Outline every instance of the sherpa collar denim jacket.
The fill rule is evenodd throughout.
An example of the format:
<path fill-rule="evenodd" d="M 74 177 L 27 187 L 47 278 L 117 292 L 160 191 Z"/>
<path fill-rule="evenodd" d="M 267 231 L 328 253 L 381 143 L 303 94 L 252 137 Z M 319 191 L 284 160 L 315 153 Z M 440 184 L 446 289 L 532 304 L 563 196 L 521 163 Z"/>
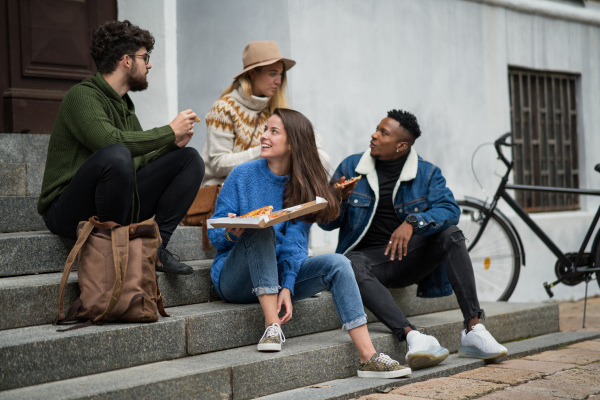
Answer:
<path fill-rule="evenodd" d="M 442 231 L 452 225 L 458 224 L 460 210 L 439 168 L 429 162 L 423 160 L 412 147 L 393 192 L 395 212 L 402 221 L 411 213 L 417 217 L 419 225 L 414 234 L 429 235 Z M 369 148 L 366 152 L 347 157 L 338 167 L 334 175 L 336 180 L 342 176 L 347 178 L 363 175 L 349 199 L 342 204 L 342 213 L 337 219 L 327 224 L 319 224 L 320 227 L 326 230 L 340 229 L 336 252 L 344 254 L 353 249 L 362 239 L 368 230 L 373 218 L 379 199 L 379 187 L 377 173 L 375 169 L 375 160 L 371 157 Z M 452 291 L 443 263 L 418 284 L 417 295 L 421 297 L 438 297 L 450 295 Z"/>

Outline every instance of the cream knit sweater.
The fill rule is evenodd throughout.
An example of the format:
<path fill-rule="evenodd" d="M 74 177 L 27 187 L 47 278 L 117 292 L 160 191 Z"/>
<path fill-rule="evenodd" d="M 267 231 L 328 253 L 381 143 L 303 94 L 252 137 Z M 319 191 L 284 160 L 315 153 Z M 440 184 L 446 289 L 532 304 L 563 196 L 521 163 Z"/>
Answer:
<path fill-rule="evenodd" d="M 213 105 L 206 117 L 207 131 L 206 143 L 202 153 L 202 157 L 205 163 L 205 174 L 202 186 L 218 184 L 223 184 L 224 180 L 234 167 L 247 161 L 259 158 L 261 150 L 260 143 L 260 138 L 270 114 L 267 108 L 270 97 L 258 97 L 253 95 L 248 99 L 240 85 L 237 89 L 217 100 Z M 329 167 L 329 157 L 321 148 L 321 140 L 319 135 L 315 132 L 316 143 L 323 163 L 328 170 Z"/>

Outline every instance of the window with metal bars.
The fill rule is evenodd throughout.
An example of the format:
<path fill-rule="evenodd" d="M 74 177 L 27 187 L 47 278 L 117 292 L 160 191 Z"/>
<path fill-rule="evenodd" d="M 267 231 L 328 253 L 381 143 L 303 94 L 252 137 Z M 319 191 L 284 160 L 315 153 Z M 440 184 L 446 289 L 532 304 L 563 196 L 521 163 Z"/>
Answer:
<path fill-rule="evenodd" d="M 509 67 L 510 103 L 512 126 L 514 173 L 515 184 L 573 188 L 579 188 L 578 140 L 577 91 L 579 75 L 564 73 L 541 71 Z M 573 210 L 580 208 L 579 195 L 571 194 L 529 191 L 516 191 L 515 195 L 517 200 L 527 212 L 537 212 Z"/>

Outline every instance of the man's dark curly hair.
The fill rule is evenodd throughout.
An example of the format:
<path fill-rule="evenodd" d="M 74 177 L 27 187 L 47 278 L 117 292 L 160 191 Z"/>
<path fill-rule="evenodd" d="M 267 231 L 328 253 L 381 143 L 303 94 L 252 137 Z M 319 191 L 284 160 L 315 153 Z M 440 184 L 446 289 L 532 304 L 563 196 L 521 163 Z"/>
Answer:
<path fill-rule="evenodd" d="M 91 54 L 100 73 L 111 73 L 115 70 L 119 60 L 126 54 L 133 54 L 142 47 L 145 47 L 149 54 L 153 50 L 155 39 L 149 31 L 140 28 L 127 20 L 121 21 L 113 21 L 107 22 L 97 27 L 92 34 Z"/>
<path fill-rule="evenodd" d="M 393 109 L 395 110 L 388 111 L 387 116 L 399 122 L 400 126 L 402 127 L 411 134 L 413 138 L 413 142 L 421 135 L 421 131 L 416 117 L 411 113 L 407 111 Z"/>

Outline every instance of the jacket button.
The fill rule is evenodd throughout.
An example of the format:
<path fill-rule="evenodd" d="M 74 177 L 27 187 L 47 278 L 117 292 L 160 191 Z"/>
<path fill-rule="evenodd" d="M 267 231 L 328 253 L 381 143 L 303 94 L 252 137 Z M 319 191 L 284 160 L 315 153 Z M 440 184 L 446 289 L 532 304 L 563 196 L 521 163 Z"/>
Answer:
<path fill-rule="evenodd" d="M 130 232 L 133 233 L 135 233 L 135 229 L 134 228 L 130 228 Z"/>
<path fill-rule="evenodd" d="M 399 211 L 400 213 L 404 211 L 400 208 L 398 211 Z"/>
<path fill-rule="evenodd" d="M 415 206 L 414 211 L 417 212 L 418 210 L 417 206 L 416 208 Z"/>
<path fill-rule="evenodd" d="M 354 203 L 358 203 L 358 200 L 356 199 L 355 198 Z"/>
<path fill-rule="evenodd" d="M 423 221 L 420 221 L 419 224 L 420 225 L 422 226 L 424 224 Z"/>

